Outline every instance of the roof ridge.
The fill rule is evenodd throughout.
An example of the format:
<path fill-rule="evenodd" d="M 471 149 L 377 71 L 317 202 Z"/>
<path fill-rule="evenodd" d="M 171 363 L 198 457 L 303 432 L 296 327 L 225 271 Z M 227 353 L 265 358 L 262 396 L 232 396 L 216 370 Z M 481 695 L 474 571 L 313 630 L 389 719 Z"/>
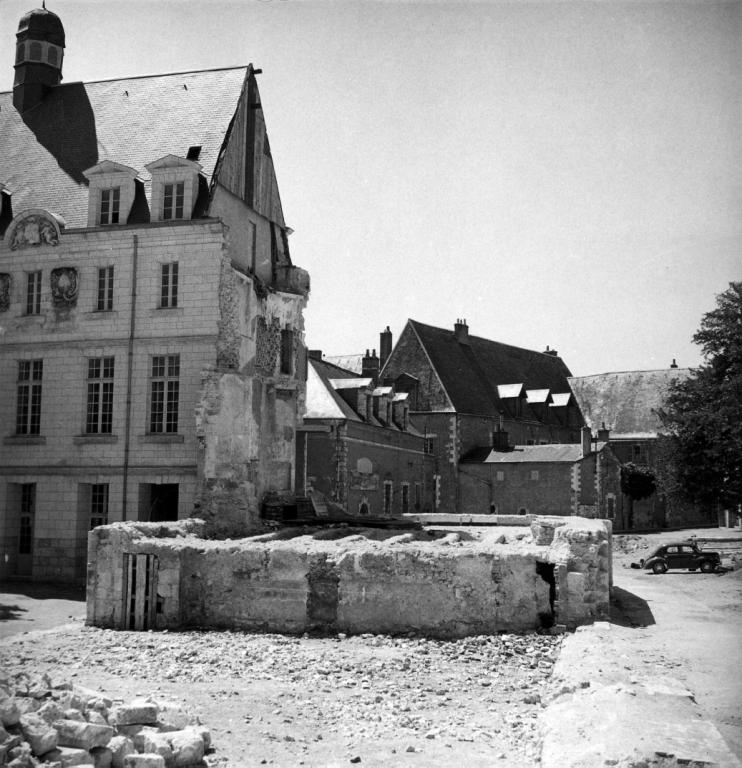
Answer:
<path fill-rule="evenodd" d="M 690 367 L 679 367 L 677 368 L 665 368 L 643 369 L 636 369 L 620 371 L 609 371 L 601 373 L 591 374 L 580 376 L 570 376 L 569 379 L 581 379 L 620 374 L 643 373 L 648 373 L 680 371 L 689 371 L 694 370 Z"/>
<path fill-rule="evenodd" d="M 70 81 L 61 83 L 54 87 L 59 88 L 80 83 L 87 84 L 133 80 L 161 77 L 172 77 L 176 76 L 202 73 L 243 69 L 249 68 L 252 64 L 237 65 L 171 72 L 153 73 L 148 74 L 119 77 L 107 78 L 95 80 L 83 80 Z M 12 93 L 12 89 L 7 91 L 0 91 L 0 94 L 5 94 Z"/>

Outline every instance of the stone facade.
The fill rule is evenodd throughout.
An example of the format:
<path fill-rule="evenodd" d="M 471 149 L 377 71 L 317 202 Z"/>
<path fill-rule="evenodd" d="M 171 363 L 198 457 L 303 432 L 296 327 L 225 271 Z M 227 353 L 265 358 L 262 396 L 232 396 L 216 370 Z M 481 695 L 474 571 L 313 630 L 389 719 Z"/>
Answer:
<path fill-rule="evenodd" d="M 303 313 L 309 290 L 308 274 L 292 264 L 254 71 L 247 66 L 223 70 L 54 86 L 14 99 L 0 93 L 2 218 L 0 228 L 0 576 L 65 581 L 85 579 L 87 531 L 92 527 L 116 521 L 178 520 L 198 512 L 213 535 L 260 530 L 259 506 L 264 494 L 293 492 L 296 433 L 304 406 L 305 372 Z M 62 24 L 53 13 L 41 10 L 38 24 Z M 83 97 L 88 110 L 84 116 L 75 111 Z M 95 121 L 93 134 L 86 131 L 83 118 Z M 184 135 L 204 143 L 189 148 Z"/>
<path fill-rule="evenodd" d="M 327 529 L 308 536 L 284 531 L 227 543 L 203 540 L 203 525 L 197 521 L 163 525 L 135 523 L 97 528 L 89 534 L 88 623 L 99 627 L 156 629 L 202 626 L 278 632 L 417 632 L 442 638 L 510 631 L 522 631 L 559 624 L 571 627 L 608 617 L 611 576 L 611 524 L 577 518 L 536 518 L 530 527 L 501 529 L 474 535 L 463 532 L 425 531 L 410 533 L 356 529 Z"/>

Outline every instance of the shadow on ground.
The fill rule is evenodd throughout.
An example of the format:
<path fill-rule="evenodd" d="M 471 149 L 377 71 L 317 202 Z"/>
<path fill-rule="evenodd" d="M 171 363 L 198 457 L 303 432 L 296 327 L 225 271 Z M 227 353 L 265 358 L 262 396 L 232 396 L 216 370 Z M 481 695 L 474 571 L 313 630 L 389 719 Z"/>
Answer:
<path fill-rule="evenodd" d="M 7 605 L 0 602 L 0 621 L 9 621 L 22 618 L 22 613 L 26 613 L 28 610 L 17 605 Z"/>
<path fill-rule="evenodd" d="M 619 587 L 613 586 L 611 593 L 611 623 L 626 627 L 645 627 L 657 623 L 647 602 L 633 593 Z"/>
<path fill-rule="evenodd" d="M 4 587 L 1 591 L 0 598 L 6 600 L 19 596 L 34 599 L 48 599 L 78 601 L 86 601 L 86 590 L 84 585 L 70 585 L 51 583 L 18 581 L 20 582 L 5 582 Z"/>

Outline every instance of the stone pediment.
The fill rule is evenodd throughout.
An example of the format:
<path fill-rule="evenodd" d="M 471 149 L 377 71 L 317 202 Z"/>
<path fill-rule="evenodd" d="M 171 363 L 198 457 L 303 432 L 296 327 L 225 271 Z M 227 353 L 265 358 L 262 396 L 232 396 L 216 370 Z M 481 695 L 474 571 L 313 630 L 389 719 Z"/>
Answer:
<path fill-rule="evenodd" d="M 189 169 L 196 173 L 200 172 L 202 168 L 200 163 L 182 157 L 169 154 L 150 163 L 145 166 L 148 171 L 152 174 L 159 170 L 184 169 Z"/>
<path fill-rule="evenodd" d="M 114 174 L 119 173 L 124 174 L 132 178 L 138 178 L 138 172 L 132 167 L 109 160 L 104 160 L 82 172 L 89 181 L 93 177 L 97 176 Z"/>
<path fill-rule="evenodd" d="M 11 250 L 28 247 L 54 246 L 58 245 L 61 233 L 65 226 L 65 222 L 63 218 L 45 209 L 35 208 L 23 211 L 14 217 L 5 234 L 4 241 L 7 248 Z"/>

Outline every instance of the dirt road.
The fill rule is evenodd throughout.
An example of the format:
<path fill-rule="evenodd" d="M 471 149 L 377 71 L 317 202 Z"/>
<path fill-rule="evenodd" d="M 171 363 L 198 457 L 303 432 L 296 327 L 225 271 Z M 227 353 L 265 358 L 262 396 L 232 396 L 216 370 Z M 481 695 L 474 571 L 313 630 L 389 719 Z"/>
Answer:
<path fill-rule="evenodd" d="M 614 543 L 614 620 L 626 620 L 639 626 L 646 626 L 650 640 L 646 652 L 663 658 L 671 665 L 678 680 L 694 693 L 696 700 L 710 720 L 715 724 L 735 754 L 742 760 L 742 569 L 733 573 L 705 575 L 699 572 L 671 571 L 659 576 L 630 568 L 630 563 L 646 557 L 655 546 L 692 535 L 712 538 L 730 534 L 727 530 L 711 529 L 648 535 L 632 541 L 640 546 L 635 551 L 621 552 L 618 538 Z M 704 547 L 713 550 L 713 543 Z"/>

